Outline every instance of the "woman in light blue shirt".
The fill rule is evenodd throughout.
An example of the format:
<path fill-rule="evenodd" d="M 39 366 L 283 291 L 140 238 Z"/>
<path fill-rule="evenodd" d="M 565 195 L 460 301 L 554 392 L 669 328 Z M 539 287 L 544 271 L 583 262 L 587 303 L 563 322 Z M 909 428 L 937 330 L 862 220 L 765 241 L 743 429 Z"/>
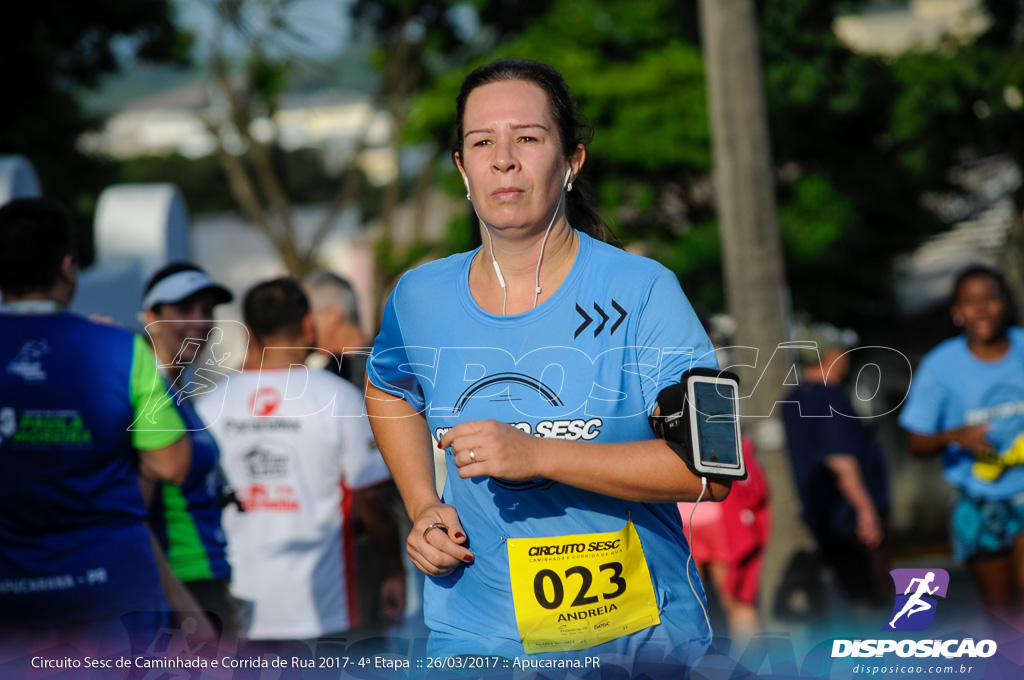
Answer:
<path fill-rule="evenodd" d="M 908 449 L 914 456 L 925 457 L 942 454 L 945 478 L 957 489 L 950 527 L 954 558 L 965 561 L 987 610 L 1000 615 L 1016 615 L 1021 609 L 1021 596 L 1024 591 L 1024 370 L 1024 330 L 1013 326 L 1014 315 L 1011 297 L 1002 276 L 990 267 L 976 266 L 965 270 L 956 280 L 951 309 L 954 324 L 964 330 L 962 334 L 941 343 L 925 356 L 916 372 L 899 423 L 908 433 Z"/>

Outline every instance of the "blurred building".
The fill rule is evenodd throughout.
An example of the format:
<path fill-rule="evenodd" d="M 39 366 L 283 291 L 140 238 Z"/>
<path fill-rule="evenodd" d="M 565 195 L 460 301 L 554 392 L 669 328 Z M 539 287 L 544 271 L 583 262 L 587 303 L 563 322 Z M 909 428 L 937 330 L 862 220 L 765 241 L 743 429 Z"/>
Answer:
<path fill-rule="evenodd" d="M 834 21 L 834 31 L 841 41 L 853 50 L 869 54 L 894 56 L 911 49 L 935 50 L 949 41 L 960 44 L 968 43 L 988 29 L 992 20 L 984 11 L 983 0 L 909 0 L 909 2 L 878 1 L 870 4 L 861 13 L 839 17 Z"/>
<path fill-rule="evenodd" d="M 933 195 L 926 197 L 926 203 L 942 220 L 950 225 L 950 229 L 929 238 L 912 252 L 897 259 L 895 263 L 896 291 L 901 308 L 907 315 L 916 315 L 941 306 L 943 316 L 955 278 L 960 271 L 972 264 L 982 263 L 999 268 L 1003 265 L 1015 211 L 1014 195 L 1024 181 L 1020 168 L 1009 157 L 998 156 L 981 159 L 950 170 L 950 179 L 963 192 L 953 195 Z"/>
<path fill-rule="evenodd" d="M 218 314 L 223 318 L 241 320 L 241 299 L 245 292 L 259 281 L 288 274 L 272 246 L 239 212 L 202 213 L 193 216 L 189 231 L 192 257 L 217 280 L 235 293 L 235 301 L 218 307 Z M 319 250 L 319 260 L 323 266 L 349 279 L 358 297 L 364 331 L 370 338 L 376 335 L 381 311 L 374 293 L 375 279 L 374 245 L 379 237 L 381 226 L 378 222 L 363 223 L 357 209 L 349 208 L 338 216 Z M 398 243 L 408 243 L 415 232 L 434 243 L 441 239 L 451 218 L 464 205 L 442 192 L 430 191 L 421 205 L 405 204 L 396 210 L 392 234 Z M 292 209 L 299 244 L 308 242 L 329 209 L 327 205 L 303 205 Z M 424 216 L 423 224 L 415 225 Z"/>
<path fill-rule="evenodd" d="M 278 145 L 287 151 L 305 148 L 315 148 L 321 155 L 325 171 L 331 175 L 340 175 L 353 151 L 360 145 L 366 148 L 359 153 L 357 162 L 370 181 L 378 185 L 388 184 L 398 173 L 398 161 L 389 146 L 392 124 L 388 115 L 374 107 L 369 96 L 358 92 L 334 90 L 323 90 L 309 93 L 286 93 L 281 96 L 273 116 L 253 119 L 252 134 L 258 141 L 266 143 L 276 136 Z M 182 86 L 131 102 L 112 114 L 100 131 L 83 135 L 79 142 L 81 148 L 90 153 L 117 159 L 177 153 L 190 159 L 214 154 L 218 145 L 211 128 L 227 118 L 227 106 L 222 93 L 203 82 Z M 228 136 L 225 141 L 228 146 L 238 146 L 242 141 Z"/>

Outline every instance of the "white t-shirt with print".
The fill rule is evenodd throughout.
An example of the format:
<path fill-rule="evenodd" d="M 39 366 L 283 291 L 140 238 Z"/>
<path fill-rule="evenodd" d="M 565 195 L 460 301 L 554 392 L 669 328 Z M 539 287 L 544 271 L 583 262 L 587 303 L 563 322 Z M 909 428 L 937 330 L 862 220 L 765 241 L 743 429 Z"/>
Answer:
<path fill-rule="evenodd" d="M 352 491 L 388 480 L 389 472 L 375 445 L 363 405 L 363 394 L 349 383 L 325 372 L 294 365 L 291 369 L 242 371 L 199 400 L 197 410 L 220 444 L 225 475 L 246 508 L 244 513 L 231 506 L 225 509 L 223 519 L 233 573 L 231 589 L 234 596 L 254 602 L 253 620 L 246 636 L 251 639 L 304 639 L 346 630 L 357 623 L 352 528 Z"/>

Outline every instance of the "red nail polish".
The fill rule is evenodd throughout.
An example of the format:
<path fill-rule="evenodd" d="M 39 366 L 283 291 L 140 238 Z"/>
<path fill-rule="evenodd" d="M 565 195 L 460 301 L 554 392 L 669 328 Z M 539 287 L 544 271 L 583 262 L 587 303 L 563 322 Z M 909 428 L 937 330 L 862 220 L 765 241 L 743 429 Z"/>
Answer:
<path fill-rule="evenodd" d="M 463 538 L 464 534 L 460 531 L 456 531 L 453 536 L 454 539 L 458 540 Z"/>
<path fill-rule="evenodd" d="M 473 563 L 475 558 L 471 553 L 464 558 L 463 557 L 463 561 L 464 561 L 471 564 Z"/>

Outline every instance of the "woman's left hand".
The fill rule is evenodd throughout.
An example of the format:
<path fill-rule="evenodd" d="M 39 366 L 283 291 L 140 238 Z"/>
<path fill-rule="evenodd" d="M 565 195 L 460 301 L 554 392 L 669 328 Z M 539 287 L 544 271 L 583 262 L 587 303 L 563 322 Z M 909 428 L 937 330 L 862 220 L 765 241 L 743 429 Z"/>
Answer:
<path fill-rule="evenodd" d="M 488 476 L 511 480 L 528 480 L 542 475 L 537 464 L 539 454 L 538 439 L 510 425 L 493 420 L 480 420 L 460 423 L 443 435 L 438 444 L 440 448 L 451 447 L 460 478 Z"/>

